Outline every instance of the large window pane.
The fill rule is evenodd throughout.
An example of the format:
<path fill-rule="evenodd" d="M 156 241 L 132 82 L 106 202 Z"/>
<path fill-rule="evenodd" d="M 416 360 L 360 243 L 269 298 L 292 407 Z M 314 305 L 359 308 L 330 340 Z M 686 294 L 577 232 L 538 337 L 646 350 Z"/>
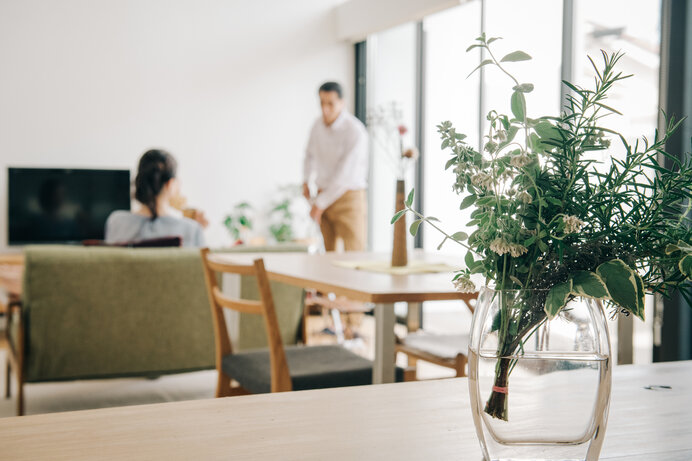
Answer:
<path fill-rule="evenodd" d="M 423 194 L 423 207 L 426 213 L 441 219 L 442 227 L 451 232 L 465 229 L 465 224 L 470 220 L 468 213 L 459 211 L 460 197 L 453 191 L 454 173 L 443 169 L 450 156 L 448 150 L 443 153 L 440 147 L 441 143 L 436 127 L 442 121 L 450 120 L 459 132 L 467 134 L 469 144 L 478 146 L 479 123 L 480 79 L 478 72 L 466 77 L 480 61 L 480 52 L 476 49 L 466 54 L 466 49 L 480 33 L 481 19 L 481 2 L 477 1 L 465 4 L 428 17 L 424 22 L 425 38 L 425 63 L 426 67 L 424 119 Z M 423 247 L 433 251 L 443 238 L 440 234 L 428 227 L 424 229 Z M 448 242 L 441 251 L 465 253 L 462 247 Z"/>
<path fill-rule="evenodd" d="M 527 107 L 527 116 L 534 117 L 549 115 L 558 115 L 560 107 L 562 49 L 562 2 L 553 0 L 526 0 L 519 2 L 515 0 L 485 0 L 485 32 L 488 37 L 501 36 L 502 40 L 493 43 L 494 54 L 498 60 L 507 53 L 517 50 L 522 50 L 532 56 L 533 60 L 517 63 L 507 63 L 505 68 L 522 83 L 532 83 L 535 87 L 534 91 L 526 95 Z M 511 80 L 498 69 L 492 66 L 487 66 L 484 75 L 484 113 L 493 110 L 503 113 L 510 113 L 510 100 L 513 84 Z"/>
<path fill-rule="evenodd" d="M 368 38 L 368 78 L 367 106 L 369 112 L 395 104 L 400 111 L 401 115 L 399 122 L 407 127 L 408 131 L 404 137 L 404 146 L 414 146 L 415 133 L 416 37 L 417 32 L 415 23 L 409 23 L 374 35 Z M 398 149 L 398 144 L 387 140 L 382 132 L 374 133 L 371 126 L 371 162 L 369 192 L 369 240 L 371 249 L 375 251 L 392 251 L 393 227 L 390 223 L 394 211 L 396 179 L 395 169 L 389 159 L 399 153 L 391 151 Z M 413 187 L 415 174 L 414 168 L 410 168 L 407 175 L 407 189 Z"/>
<path fill-rule="evenodd" d="M 638 137 L 645 136 L 652 140 L 657 125 L 659 104 L 660 35 L 661 13 L 661 2 L 657 0 L 612 0 L 605 2 L 590 0 L 576 0 L 574 15 L 574 81 L 590 89 L 593 85 L 594 70 L 586 55 L 590 55 L 598 66 L 602 63 L 601 50 L 610 53 L 621 51 L 624 55 L 619 62 L 618 71 L 625 75 L 632 74 L 630 78 L 618 82 L 609 94 L 607 104 L 621 112 L 622 116 L 614 114 L 602 120 L 603 125 L 621 132 L 629 143 L 634 143 Z M 652 361 L 653 334 L 653 297 L 647 297 L 645 315 L 647 322 L 634 322 L 634 360 L 636 364 Z M 617 139 L 613 139 L 610 150 L 593 153 L 597 160 L 606 161 L 612 156 L 623 158 L 626 150 Z"/>

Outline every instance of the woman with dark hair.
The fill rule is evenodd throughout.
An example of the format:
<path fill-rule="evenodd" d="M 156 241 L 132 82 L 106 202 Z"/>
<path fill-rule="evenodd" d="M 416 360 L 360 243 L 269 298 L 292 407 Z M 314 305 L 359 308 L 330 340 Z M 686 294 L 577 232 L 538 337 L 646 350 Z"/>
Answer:
<path fill-rule="evenodd" d="M 171 154 L 163 150 L 153 149 L 144 153 L 139 162 L 137 175 L 135 179 L 135 199 L 143 206 L 133 213 L 126 211 L 114 211 L 106 221 L 105 237 L 106 243 L 120 243 L 175 236 L 181 237 L 183 246 L 200 247 L 204 246 L 202 227 L 206 222 L 202 213 L 198 213 L 198 217 L 195 221 L 184 217 L 170 205 L 171 200 L 177 198 L 179 193 L 179 183 L 176 177 L 177 163 Z"/>

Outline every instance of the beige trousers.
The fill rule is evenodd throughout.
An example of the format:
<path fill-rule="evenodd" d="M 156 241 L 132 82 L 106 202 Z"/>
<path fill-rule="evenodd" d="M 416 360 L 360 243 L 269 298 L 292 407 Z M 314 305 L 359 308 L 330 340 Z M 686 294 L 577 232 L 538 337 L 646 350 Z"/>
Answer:
<path fill-rule="evenodd" d="M 346 192 L 323 212 L 320 225 L 326 251 L 335 251 L 337 240 L 343 240 L 344 251 L 365 251 L 367 246 L 367 197 L 366 190 L 352 190 Z"/>

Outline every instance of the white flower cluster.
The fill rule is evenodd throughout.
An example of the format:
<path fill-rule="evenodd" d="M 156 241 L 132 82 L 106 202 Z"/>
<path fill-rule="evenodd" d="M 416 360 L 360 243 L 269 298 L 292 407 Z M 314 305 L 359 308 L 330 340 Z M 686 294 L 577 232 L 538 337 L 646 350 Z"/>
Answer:
<path fill-rule="evenodd" d="M 510 164 L 516 168 L 521 168 L 531 163 L 531 159 L 529 155 L 524 151 L 516 155 L 512 156 L 510 160 Z"/>
<path fill-rule="evenodd" d="M 465 277 L 460 277 L 453 282 L 455 288 L 458 292 L 463 293 L 473 293 L 477 291 L 475 285 L 469 278 Z"/>
<path fill-rule="evenodd" d="M 492 188 L 495 182 L 492 176 L 483 172 L 481 172 L 474 175 L 471 180 L 474 185 L 478 187 L 482 187 L 487 189 Z"/>
<path fill-rule="evenodd" d="M 578 233 L 584 225 L 585 223 L 579 219 L 575 216 L 564 216 L 563 219 L 565 226 L 564 233 L 569 234 Z"/>
<path fill-rule="evenodd" d="M 505 239 L 501 238 L 497 238 L 491 242 L 490 246 L 490 250 L 500 255 L 508 253 L 513 257 L 519 257 L 524 254 L 529 250 L 524 246 L 519 244 L 513 243 L 508 243 Z"/>
<path fill-rule="evenodd" d="M 532 202 L 532 198 L 530 194 L 525 191 L 521 191 L 517 196 L 517 201 L 518 199 L 521 203 L 528 204 Z"/>

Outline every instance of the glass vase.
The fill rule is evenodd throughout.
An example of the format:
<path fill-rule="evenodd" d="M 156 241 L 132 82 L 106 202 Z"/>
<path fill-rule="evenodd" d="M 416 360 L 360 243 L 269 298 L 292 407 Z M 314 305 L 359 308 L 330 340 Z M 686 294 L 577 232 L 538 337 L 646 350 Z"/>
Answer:
<path fill-rule="evenodd" d="M 597 460 L 603 443 L 610 400 L 611 382 L 610 342 L 606 319 L 600 301 L 579 297 L 572 299 L 553 320 L 548 320 L 542 309 L 547 290 L 496 290 L 485 288 L 480 293 L 473 317 L 469 350 L 469 388 L 473 419 L 485 460 Z"/>

